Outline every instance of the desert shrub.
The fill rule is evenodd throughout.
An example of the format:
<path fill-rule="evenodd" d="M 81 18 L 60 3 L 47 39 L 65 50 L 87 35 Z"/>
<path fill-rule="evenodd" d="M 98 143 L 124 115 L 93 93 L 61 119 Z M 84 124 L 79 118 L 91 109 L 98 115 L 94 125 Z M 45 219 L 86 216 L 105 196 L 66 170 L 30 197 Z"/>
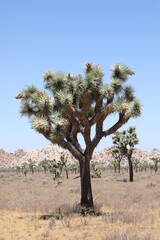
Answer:
<path fill-rule="evenodd" d="M 72 188 L 68 191 L 71 193 L 80 193 L 80 191 L 81 191 L 79 187 L 76 187 Z"/>

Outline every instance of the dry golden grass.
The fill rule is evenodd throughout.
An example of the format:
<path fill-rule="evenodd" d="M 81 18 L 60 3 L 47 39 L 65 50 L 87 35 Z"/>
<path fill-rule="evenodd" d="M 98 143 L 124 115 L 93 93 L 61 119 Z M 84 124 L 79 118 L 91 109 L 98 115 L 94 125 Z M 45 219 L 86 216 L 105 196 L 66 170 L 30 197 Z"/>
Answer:
<path fill-rule="evenodd" d="M 80 198 L 80 179 L 74 179 L 75 175 L 71 174 L 68 180 L 62 178 L 62 184 L 57 187 L 50 174 L 36 173 L 34 175 L 28 174 L 26 178 L 20 173 L 0 173 L 0 240 L 57 240 L 62 239 L 73 240 L 85 239 L 90 240 L 94 239 L 99 240 L 160 240 L 160 174 L 142 173 L 135 174 L 133 183 L 121 181 L 125 178 L 128 178 L 128 173 L 116 174 L 109 172 L 105 172 L 101 179 L 92 179 L 94 202 L 99 206 L 99 210 L 102 214 L 99 216 L 92 216 L 82 217 L 77 214 L 78 209 L 77 204 Z M 43 214 L 47 219 L 42 218 Z"/>

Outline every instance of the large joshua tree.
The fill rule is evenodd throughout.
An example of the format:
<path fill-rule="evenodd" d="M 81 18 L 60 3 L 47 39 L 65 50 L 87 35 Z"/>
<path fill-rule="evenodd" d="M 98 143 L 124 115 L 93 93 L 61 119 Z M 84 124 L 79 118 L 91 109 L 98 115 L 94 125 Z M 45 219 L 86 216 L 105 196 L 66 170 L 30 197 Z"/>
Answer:
<path fill-rule="evenodd" d="M 17 99 L 21 99 L 21 105 L 20 112 L 22 116 L 28 116 L 30 120 L 32 128 L 41 134 L 53 144 L 57 144 L 63 148 L 69 150 L 74 157 L 79 161 L 80 168 L 81 190 L 81 199 L 82 213 L 85 210 L 94 210 L 90 173 L 90 162 L 92 158 L 93 151 L 103 137 L 106 137 L 116 131 L 132 117 L 138 117 L 141 112 L 141 105 L 134 95 L 134 89 L 129 85 L 125 85 L 129 75 L 134 75 L 134 72 L 126 66 L 118 63 L 113 66 L 111 70 L 111 81 L 108 83 L 103 85 L 102 80 L 104 76 L 103 70 L 99 65 L 95 65 L 91 63 L 87 63 L 84 69 L 84 75 L 79 75 L 75 76 L 61 72 L 46 71 L 43 76 L 46 91 L 40 91 L 34 86 L 29 86 L 24 90 L 21 91 L 16 97 Z M 106 118 L 116 112 L 119 120 L 107 129 L 103 129 L 103 124 Z M 78 135 L 79 133 L 83 136 L 85 144 L 85 149 L 82 148 L 79 142 Z M 91 129 L 95 124 L 95 136 L 91 139 Z"/>

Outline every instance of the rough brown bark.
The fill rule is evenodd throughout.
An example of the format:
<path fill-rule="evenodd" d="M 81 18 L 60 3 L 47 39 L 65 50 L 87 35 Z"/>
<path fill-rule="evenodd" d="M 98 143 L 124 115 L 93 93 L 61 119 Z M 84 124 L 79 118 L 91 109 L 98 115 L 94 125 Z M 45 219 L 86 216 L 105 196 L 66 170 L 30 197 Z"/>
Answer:
<path fill-rule="evenodd" d="M 83 164 L 80 164 L 80 168 L 81 186 L 81 211 L 82 215 L 84 215 L 89 214 L 94 212 L 94 208 L 92 192 L 91 182 L 90 169 L 90 159 L 85 158 L 85 161 L 84 159 Z"/>
<path fill-rule="evenodd" d="M 129 178 L 130 182 L 133 182 L 133 166 L 132 161 L 130 156 L 128 157 L 129 169 Z"/>
<path fill-rule="evenodd" d="M 120 161 L 118 161 L 118 172 L 120 175 Z"/>

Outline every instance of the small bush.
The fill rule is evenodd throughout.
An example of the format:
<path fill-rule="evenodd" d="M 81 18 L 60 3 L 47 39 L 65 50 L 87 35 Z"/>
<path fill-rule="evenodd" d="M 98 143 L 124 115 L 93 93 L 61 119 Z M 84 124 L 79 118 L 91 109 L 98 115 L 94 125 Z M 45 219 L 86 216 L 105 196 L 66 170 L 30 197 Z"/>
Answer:
<path fill-rule="evenodd" d="M 156 183 L 155 182 L 152 182 L 146 186 L 149 188 L 156 187 Z"/>
<path fill-rule="evenodd" d="M 49 183 L 45 180 L 43 180 L 42 185 L 45 185 Z"/>
<path fill-rule="evenodd" d="M 80 188 L 72 188 L 68 191 L 71 193 L 80 193 Z"/>

